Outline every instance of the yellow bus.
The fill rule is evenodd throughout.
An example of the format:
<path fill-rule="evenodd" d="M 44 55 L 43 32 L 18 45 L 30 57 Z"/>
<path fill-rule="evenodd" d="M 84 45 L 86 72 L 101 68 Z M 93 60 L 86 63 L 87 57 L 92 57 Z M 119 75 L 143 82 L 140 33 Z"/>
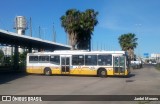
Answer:
<path fill-rule="evenodd" d="M 130 71 L 129 68 L 129 64 L 127 54 L 125 51 L 56 51 L 52 52 L 48 52 L 28 53 L 27 55 L 27 59 L 26 72 L 29 73 L 40 74 L 49 75 L 56 74 L 75 75 L 96 75 L 100 77 L 103 77 L 115 75 L 125 76 L 129 75 Z"/>

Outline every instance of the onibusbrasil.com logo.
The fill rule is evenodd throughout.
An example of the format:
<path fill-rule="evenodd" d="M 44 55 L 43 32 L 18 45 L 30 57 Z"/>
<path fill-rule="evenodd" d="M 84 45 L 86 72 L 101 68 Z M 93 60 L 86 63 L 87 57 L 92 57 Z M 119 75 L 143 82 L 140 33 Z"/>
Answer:
<path fill-rule="evenodd" d="M 2 99 L 1 101 L 9 102 L 12 101 L 42 101 L 42 98 L 37 96 L 2 96 L 1 100 Z"/>

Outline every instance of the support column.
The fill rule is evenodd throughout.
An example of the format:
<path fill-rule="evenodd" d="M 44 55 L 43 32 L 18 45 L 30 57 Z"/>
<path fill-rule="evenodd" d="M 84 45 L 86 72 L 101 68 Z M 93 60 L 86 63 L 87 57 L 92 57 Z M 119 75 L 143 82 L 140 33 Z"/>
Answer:
<path fill-rule="evenodd" d="M 18 70 L 19 66 L 18 63 L 19 63 L 19 59 L 18 46 L 15 46 L 14 57 L 14 70 Z"/>
<path fill-rule="evenodd" d="M 29 54 L 30 53 L 32 53 L 32 48 L 30 46 L 28 49 Z"/>

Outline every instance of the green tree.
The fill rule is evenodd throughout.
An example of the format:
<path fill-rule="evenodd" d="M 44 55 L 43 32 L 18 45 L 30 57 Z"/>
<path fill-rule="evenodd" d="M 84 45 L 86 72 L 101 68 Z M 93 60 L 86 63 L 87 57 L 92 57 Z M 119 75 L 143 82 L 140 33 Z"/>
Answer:
<path fill-rule="evenodd" d="M 69 43 L 72 47 L 72 50 L 74 50 L 77 42 L 78 33 L 77 35 L 78 31 L 77 33 L 79 26 L 78 27 L 79 22 L 78 24 L 79 20 L 80 12 L 78 10 L 74 9 L 69 9 L 71 10 L 66 11 L 65 16 L 64 14 L 61 18 L 61 22 L 62 28 L 63 26 L 69 38 Z"/>
<path fill-rule="evenodd" d="M 24 53 L 19 53 L 19 63 L 20 65 L 24 65 L 25 67 L 26 61 L 26 57 L 28 52 L 22 52 Z"/>
<path fill-rule="evenodd" d="M 0 58 L 1 60 L 4 56 L 4 53 L 1 49 L 0 51 Z"/>
<path fill-rule="evenodd" d="M 94 27 L 96 26 L 98 22 L 96 16 L 97 18 L 98 12 L 96 12 L 92 9 L 88 9 L 84 12 L 81 12 L 75 9 L 71 9 L 65 12 L 67 13 L 61 17 L 61 24 L 63 28 L 64 28 L 67 33 L 69 38 L 69 42 L 72 47 L 73 51 L 77 46 L 77 49 L 90 49 L 90 43 L 92 32 L 94 31 Z"/>
<path fill-rule="evenodd" d="M 18 62 L 20 66 L 25 66 L 26 64 L 26 57 L 28 52 L 26 51 L 22 53 L 18 53 Z M 12 60 L 15 61 L 14 60 L 16 56 L 14 55 L 13 55 L 10 60 Z M 12 64 L 14 64 L 14 62 L 11 63 Z"/>
<path fill-rule="evenodd" d="M 1 49 L 0 52 L 0 63 L 2 66 L 4 58 L 4 53 Z"/>
<path fill-rule="evenodd" d="M 137 42 L 138 38 L 135 37 L 137 36 L 133 33 L 129 33 L 127 34 L 123 34 L 118 38 L 120 46 L 121 46 L 122 50 L 127 51 L 130 59 L 131 60 L 135 59 L 134 58 L 134 49 L 137 47 L 138 43 Z"/>
<path fill-rule="evenodd" d="M 79 33 L 78 37 L 79 35 L 78 40 L 79 38 L 78 42 L 78 46 L 76 46 L 80 49 L 87 49 L 91 50 L 91 35 L 93 34 L 94 28 L 98 23 L 97 17 L 98 13 L 99 12 L 97 12 L 92 9 L 87 9 L 86 11 L 81 13 L 80 20 L 80 35 Z"/>

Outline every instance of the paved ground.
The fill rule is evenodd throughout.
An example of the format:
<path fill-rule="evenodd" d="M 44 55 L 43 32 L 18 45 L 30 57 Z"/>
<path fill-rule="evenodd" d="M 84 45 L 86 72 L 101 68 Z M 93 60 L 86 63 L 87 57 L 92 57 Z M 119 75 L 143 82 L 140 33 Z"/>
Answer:
<path fill-rule="evenodd" d="M 0 95 L 160 95 L 160 72 L 158 71 L 152 66 L 146 65 L 148 66 L 145 66 L 141 69 L 137 69 L 132 71 L 132 75 L 128 78 L 114 77 L 102 78 L 96 77 L 66 76 L 54 76 L 32 75 L 28 75 L 21 73 L 6 73 L 0 74 Z M 143 104 L 145 103 L 143 101 L 142 103 L 138 101 L 129 102 L 125 101 L 117 102 L 103 101 L 99 102 L 95 101 L 66 101 L 68 102 L 60 101 L 54 101 L 50 102 L 29 102 L 32 104 L 32 103 L 37 104 L 54 104 L 52 103 L 64 104 L 68 103 L 69 104 L 80 104 L 84 103 L 91 104 L 98 104 L 96 103 L 103 104 Z M 145 104 L 160 104 L 160 102 L 146 102 Z M 11 104 L 16 104 L 21 102 L 11 102 Z M 0 104 L 3 103 L 5 102 L 0 102 Z"/>

